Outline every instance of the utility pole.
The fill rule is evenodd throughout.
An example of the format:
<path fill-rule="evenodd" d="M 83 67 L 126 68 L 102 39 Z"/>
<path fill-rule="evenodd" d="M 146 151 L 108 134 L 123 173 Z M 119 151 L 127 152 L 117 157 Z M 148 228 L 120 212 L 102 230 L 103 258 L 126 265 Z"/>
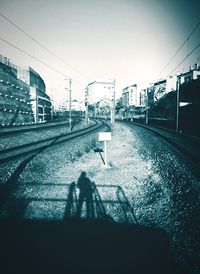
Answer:
<path fill-rule="evenodd" d="M 149 104 L 148 91 L 148 87 L 146 90 L 146 113 L 145 117 L 146 115 L 145 120 L 145 125 L 148 125 L 148 120 L 149 112 L 148 114 L 149 110 Z"/>
<path fill-rule="evenodd" d="M 114 127 L 115 121 L 115 78 L 113 81 L 113 97 L 111 109 L 111 123 L 112 127 Z"/>
<path fill-rule="evenodd" d="M 72 80 L 73 79 L 69 78 L 69 124 L 70 130 L 71 132 L 72 124 L 71 109 L 71 95 L 72 89 L 71 91 Z"/>
<path fill-rule="evenodd" d="M 105 168 L 107 168 L 108 167 L 107 162 L 107 142 L 105 139 L 104 144 L 104 156 Z"/>
<path fill-rule="evenodd" d="M 35 94 L 36 98 L 35 101 L 36 99 L 36 114 L 35 123 L 38 123 L 39 121 L 39 117 L 38 104 L 38 90 L 35 86 L 36 94 L 35 92 L 36 96 Z"/>
<path fill-rule="evenodd" d="M 36 97 L 36 123 L 40 122 L 39 121 L 39 101 L 38 103 L 39 99 L 38 101 L 39 94 L 38 90 L 39 91 L 38 77 L 37 79 L 37 86 L 35 83 Z"/>
<path fill-rule="evenodd" d="M 96 81 L 92 81 L 94 82 L 89 83 L 85 89 L 85 99 L 86 113 L 85 120 L 86 118 L 86 122 L 88 125 L 89 119 L 89 108 L 88 110 L 89 102 L 89 87 L 94 84 L 96 83 Z"/>
<path fill-rule="evenodd" d="M 177 100 L 176 105 L 176 131 L 179 132 L 179 114 L 180 110 L 179 106 L 180 102 L 180 87 L 179 87 L 180 85 L 178 77 L 177 78 L 176 89 L 177 93 L 177 97 L 176 100 L 177 98 L 176 102 Z"/>
<path fill-rule="evenodd" d="M 88 124 L 88 85 L 85 90 L 85 103 L 86 111 L 85 116 L 86 124 Z"/>

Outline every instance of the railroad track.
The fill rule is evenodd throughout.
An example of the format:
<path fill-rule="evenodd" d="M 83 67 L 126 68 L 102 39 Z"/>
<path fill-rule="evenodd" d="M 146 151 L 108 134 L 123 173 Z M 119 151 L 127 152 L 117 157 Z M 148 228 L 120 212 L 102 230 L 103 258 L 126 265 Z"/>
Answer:
<path fill-rule="evenodd" d="M 4 137 L 5 136 L 13 135 L 14 134 L 18 134 L 26 132 L 29 132 L 33 130 L 36 131 L 44 130 L 57 127 L 69 125 L 69 122 L 65 121 L 67 122 L 54 122 L 42 124 L 38 124 L 28 125 L 12 127 L 1 128 L 0 131 L 0 136 Z M 77 123 L 81 121 L 81 119 L 75 119 L 74 122 Z"/>
<path fill-rule="evenodd" d="M 1 150 L 0 153 L 0 164 L 4 163 L 17 158 L 34 153 L 42 152 L 44 150 L 53 146 L 61 143 L 93 132 L 107 125 L 104 122 L 100 121 L 95 121 L 94 125 L 89 126 L 89 127 L 78 130 L 68 133 L 63 134 L 37 141 L 5 149 Z"/>
<path fill-rule="evenodd" d="M 199 140 L 176 132 L 169 129 L 162 128 L 160 127 L 148 126 L 141 124 L 133 122 L 125 122 L 130 125 L 135 125 L 146 129 L 165 141 L 180 152 L 190 160 L 192 161 L 193 165 L 199 169 L 200 163 L 200 144 Z M 198 171 L 198 176 L 200 175 Z"/>

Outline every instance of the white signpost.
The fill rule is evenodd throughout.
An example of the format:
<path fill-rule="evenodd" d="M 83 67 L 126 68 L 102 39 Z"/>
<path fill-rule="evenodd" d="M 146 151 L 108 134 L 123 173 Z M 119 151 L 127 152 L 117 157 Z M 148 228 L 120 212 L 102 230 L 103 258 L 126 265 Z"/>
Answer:
<path fill-rule="evenodd" d="M 99 135 L 99 141 L 104 141 L 104 156 L 105 166 L 107 169 L 107 141 L 111 141 L 111 132 L 100 132 Z"/>

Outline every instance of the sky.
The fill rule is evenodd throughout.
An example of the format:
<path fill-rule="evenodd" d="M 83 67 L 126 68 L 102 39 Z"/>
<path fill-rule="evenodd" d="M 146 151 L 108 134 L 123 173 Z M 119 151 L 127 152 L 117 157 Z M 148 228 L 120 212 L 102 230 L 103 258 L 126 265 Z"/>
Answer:
<path fill-rule="evenodd" d="M 94 0 L 0 0 L 0 12 L 40 43 L 57 55 L 63 62 L 43 48 L 16 28 L 0 15 L 0 37 L 48 65 L 44 65 L 0 40 L 0 54 L 4 55 L 17 65 L 22 66 L 30 66 L 40 74 L 46 83 L 48 92 L 58 105 L 68 98 L 68 79 L 72 77 L 72 99 L 84 100 L 84 94 L 87 84 L 93 81 L 112 81 L 116 78 L 116 97 L 120 96 L 122 89 L 131 84 L 138 83 L 145 85 L 170 74 L 173 70 L 193 48 L 200 43 L 200 26 L 179 53 L 164 71 L 160 73 L 183 42 L 189 35 L 200 20 L 200 0 L 194 0 Z M 198 61 L 200 54 L 199 47 L 174 73 L 183 71 Z M 48 68 L 52 66 L 55 70 Z"/>

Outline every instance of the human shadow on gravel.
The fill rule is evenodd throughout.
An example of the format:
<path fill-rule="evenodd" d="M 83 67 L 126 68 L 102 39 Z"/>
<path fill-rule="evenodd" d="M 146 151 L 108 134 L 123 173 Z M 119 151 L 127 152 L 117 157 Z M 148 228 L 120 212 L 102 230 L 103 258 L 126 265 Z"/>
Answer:
<path fill-rule="evenodd" d="M 120 220 L 124 222 L 128 222 L 139 223 L 135 215 L 132 207 L 121 186 L 111 185 L 97 185 L 93 182 L 90 182 L 90 187 L 89 192 L 87 188 L 81 191 L 79 189 L 79 198 L 77 198 L 77 186 L 74 181 L 70 185 L 68 193 L 64 216 L 64 220 L 71 218 L 81 218 L 83 217 L 89 219 L 112 219 L 112 210 L 118 212 L 118 215 L 121 215 Z M 113 197 L 109 199 L 103 199 L 99 193 L 99 189 L 104 192 L 109 192 L 108 189 L 112 191 Z M 83 208 L 83 204 L 85 201 L 85 208 Z M 109 215 L 107 211 L 111 212 Z"/>
<path fill-rule="evenodd" d="M 79 178 L 78 179 L 77 183 L 77 187 L 79 191 L 79 195 L 77 207 L 77 213 L 76 211 L 77 218 L 80 218 L 81 216 L 81 212 L 85 201 L 86 213 L 86 217 L 89 218 L 94 218 L 94 208 L 93 197 L 95 185 L 93 181 L 92 183 L 88 176 L 87 178 L 87 173 L 84 171 L 82 171 Z"/>
<path fill-rule="evenodd" d="M 97 219 L 113 219 L 114 214 L 117 221 L 124 222 L 139 223 L 135 215 L 134 210 L 124 192 L 122 186 L 112 185 L 97 185 L 93 182 L 91 182 L 92 192 L 89 197 L 89 201 L 80 195 L 77 198 L 78 191 L 77 186 L 74 181 L 70 184 L 64 184 L 46 183 L 42 184 L 34 183 L 20 185 L 21 189 L 20 192 L 14 192 L 9 197 L 3 207 L 0 208 L 0 217 L 2 216 L 1 212 L 7 213 L 2 215 L 4 215 L 19 219 L 20 218 L 61 219 L 65 221 L 72 218 Z M 68 194 L 65 198 L 63 195 L 63 190 Z M 102 198 L 99 192 L 104 195 Z M 80 197 L 82 200 L 80 203 Z"/>
<path fill-rule="evenodd" d="M 32 197 L 25 199 L 21 205 L 22 211 L 18 210 L 16 216 L 12 213 L 9 218 L 0 218 L 0 240 L 1 246 L 0 253 L 1 263 L 0 268 L 4 269 L 3 273 L 63 273 L 70 274 L 81 273 L 93 274 L 97 273 L 114 274 L 118 273 L 123 274 L 129 273 L 148 274 L 177 274 L 181 273 L 177 267 L 170 246 L 168 238 L 165 232 L 159 229 L 155 229 L 139 225 L 137 219 L 134 219 L 134 212 L 122 188 L 118 186 L 110 185 L 93 185 L 94 218 L 87 218 L 87 214 L 82 218 L 77 218 L 77 194 L 75 181 L 70 184 L 44 184 L 45 189 L 48 188 L 63 187 L 68 188 L 67 198 L 54 198 L 42 196 Z M 53 204 L 60 203 L 65 204 L 64 211 L 64 216 L 60 221 L 50 218 L 49 220 L 41 219 L 25 219 L 21 218 L 25 208 L 30 203 L 38 204 L 45 203 L 43 209 L 48 210 L 47 203 Z M 121 219 L 122 223 L 115 222 L 113 216 L 107 213 L 109 207 L 116 209 L 117 205 L 123 217 Z M 116 199 L 106 199 L 107 195 L 108 189 L 116 194 Z M 32 188 L 38 184 L 29 184 Z M 135 223 L 130 224 L 130 220 Z M 100 193 L 106 196 L 102 197 Z"/>
<path fill-rule="evenodd" d="M 79 190 L 79 198 L 77 198 L 77 187 L 75 183 L 76 182 L 72 182 L 69 187 L 69 189 L 67 199 L 66 208 L 65 206 L 64 220 L 66 220 L 70 218 L 81 218 L 81 211 L 83 211 L 84 218 L 91 219 L 105 218 L 104 219 L 108 218 L 110 217 L 106 214 L 106 210 L 102 201 L 101 196 L 100 196 L 97 188 L 94 182 L 91 182 L 91 191 L 90 195 L 85 195 L 84 193 L 82 194 Z M 83 207 L 84 200 L 85 198 L 85 208 L 81 208 Z"/>

